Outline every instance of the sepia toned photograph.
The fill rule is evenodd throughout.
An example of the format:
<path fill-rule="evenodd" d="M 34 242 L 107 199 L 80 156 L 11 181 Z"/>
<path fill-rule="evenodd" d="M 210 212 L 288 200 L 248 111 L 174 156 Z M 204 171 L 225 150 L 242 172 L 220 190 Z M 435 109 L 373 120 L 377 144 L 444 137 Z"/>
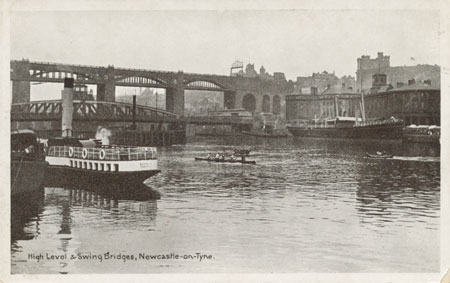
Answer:
<path fill-rule="evenodd" d="M 441 157 L 441 88 L 449 88 L 440 79 L 446 68 L 441 55 L 442 12 L 437 8 L 384 9 L 370 8 L 307 8 L 292 6 L 288 9 L 236 8 L 110 9 L 27 9 L 15 4 L 9 9 L 9 93 L 1 98 L 9 117 L 10 137 L 3 137 L 10 146 L 10 174 L 8 268 L 10 275 L 150 274 L 191 274 L 316 273 L 335 274 L 369 273 L 432 274 L 425 282 L 438 282 L 442 278 Z"/>

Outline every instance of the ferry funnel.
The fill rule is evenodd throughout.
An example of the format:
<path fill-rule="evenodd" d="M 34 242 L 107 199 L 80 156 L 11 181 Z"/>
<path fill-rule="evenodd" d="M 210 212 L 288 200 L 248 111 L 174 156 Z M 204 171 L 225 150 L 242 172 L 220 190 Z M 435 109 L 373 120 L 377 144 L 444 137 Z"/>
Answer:
<path fill-rule="evenodd" d="M 72 78 L 65 78 L 64 81 L 64 88 L 62 91 L 62 136 L 65 137 L 72 137 L 72 131 L 73 109 L 73 93 L 74 79 Z"/>

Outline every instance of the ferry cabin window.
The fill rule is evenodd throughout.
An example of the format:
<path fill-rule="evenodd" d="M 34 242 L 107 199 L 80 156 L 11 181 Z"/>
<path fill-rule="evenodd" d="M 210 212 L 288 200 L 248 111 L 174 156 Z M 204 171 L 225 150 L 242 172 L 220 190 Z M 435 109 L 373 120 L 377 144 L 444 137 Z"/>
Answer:
<path fill-rule="evenodd" d="M 119 165 L 118 164 L 114 164 L 114 171 L 117 172 L 119 171 Z"/>
<path fill-rule="evenodd" d="M 111 171 L 111 164 L 107 164 L 107 171 Z"/>
<path fill-rule="evenodd" d="M 104 171 L 104 165 L 102 162 L 100 165 L 100 170 L 103 171 Z"/>

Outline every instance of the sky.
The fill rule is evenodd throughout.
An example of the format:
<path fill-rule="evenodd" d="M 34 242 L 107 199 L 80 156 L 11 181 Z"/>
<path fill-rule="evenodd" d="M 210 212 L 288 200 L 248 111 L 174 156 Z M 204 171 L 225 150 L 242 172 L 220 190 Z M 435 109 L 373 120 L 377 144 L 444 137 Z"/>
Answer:
<path fill-rule="evenodd" d="M 11 13 L 11 59 L 27 58 L 31 61 L 42 61 L 78 64 L 150 69 L 154 70 L 177 71 L 228 75 L 231 64 L 237 59 L 246 63 L 254 63 L 257 72 L 262 64 L 268 73 L 284 72 L 287 78 L 295 81 L 297 76 L 309 76 L 314 72 L 335 71 L 336 75 L 356 75 L 356 59 L 362 55 L 370 55 L 373 59 L 379 51 L 391 57 L 391 65 L 439 64 L 439 13 L 434 10 L 294 10 L 239 10 L 216 11 L 212 10 L 156 11 L 35 11 L 31 12 L 19 11 Z"/>

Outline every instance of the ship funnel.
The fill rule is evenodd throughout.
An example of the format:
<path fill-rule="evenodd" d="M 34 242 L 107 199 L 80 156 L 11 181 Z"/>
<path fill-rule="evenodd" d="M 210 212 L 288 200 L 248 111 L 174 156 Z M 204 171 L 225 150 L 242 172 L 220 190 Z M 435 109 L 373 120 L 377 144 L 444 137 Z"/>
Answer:
<path fill-rule="evenodd" d="M 72 131 L 73 109 L 73 93 L 74 79 L 72 78 L 65 78 L 64 81 L 64 88 L 62 91 L 62 136 L 65 137 L 72 137 Z"/>

